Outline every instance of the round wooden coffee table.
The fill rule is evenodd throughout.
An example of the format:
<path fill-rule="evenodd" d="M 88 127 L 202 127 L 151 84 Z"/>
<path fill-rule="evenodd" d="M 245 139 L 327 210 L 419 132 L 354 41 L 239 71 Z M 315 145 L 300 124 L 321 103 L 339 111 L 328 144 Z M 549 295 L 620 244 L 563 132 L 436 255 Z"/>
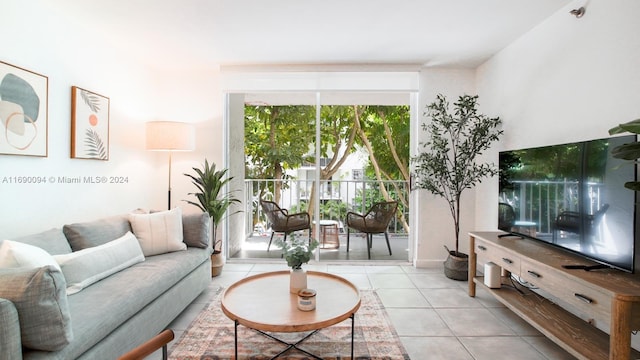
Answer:
<path fill-rule="evenodd" d="M 354 316 L 360 306 L 360 295 L 358 290 L 352 283 L 341 277 L 323 272 L 307 271 L 308 280 L 307 284 L 309 288 L 317 291 L 316 302 L 316 309 L 312 311 L 302 311 L 297 308 L 297 295 L 289 292 L 289 270 L 264 273 L 248 277 L 233 284 L 224 292 L 221 302 L 222 311 L 235 323 L 235 354 L 237 360 L 237 329 L 239 324 L 257 331 L 288 346 L 285 350 L 274 357 L 275 358 L 294 348 L 318 359 L 319 357 L 297 347 L 297 345 L 319 330 L 341 322 L 349 318 L 352 320 L 352 331 L 351 358 L 353 358 L 353 346 Z M 264 332 L 301 332 L 304 331 L 313 331 L 299 341 L 293 344 L 282 341 Z"/>

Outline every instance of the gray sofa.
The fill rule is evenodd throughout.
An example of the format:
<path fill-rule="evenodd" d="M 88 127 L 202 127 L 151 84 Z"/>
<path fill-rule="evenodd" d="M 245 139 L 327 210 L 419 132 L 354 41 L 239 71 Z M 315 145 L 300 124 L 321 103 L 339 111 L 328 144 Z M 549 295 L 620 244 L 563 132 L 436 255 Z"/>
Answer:
<path fill-rule="evenodd" d="M 181 214 L 184 249 L 146 256 L 142 260 L 81 289 L 78 293 L 69 294 L 70 272 L 64 267 L 60 270 L 51 265 L 35 269 L 17 268 L 0 268 L 0 359 L 115 359 L 159 333 L 174 319 L 207 287 L 211 280 L 211 271 L 209 237 L 209 217 L 205 214 L 185 215 Z M 84 223 L 66 225 L 61 229 L 54 229 L 41 233 L 15 239 L 9 242 L 33 245 L 44 250 L 57 259 L 87 248 L 98 249 L 113 244 L 112 239 L 130 236 L 129 232 L 136 236 L 136 229 L 130 221 L 131 215 L 127 214 Z M 11 287 L 33 286 L 34 279 L 39 279 L 43 288 L 50 289 L 55 295 L 34 294 L 44 298 L 35 301 L 53 303 L 54 312 L 28 314 L 18 290 L 12 291 Z M 158 232 L 163 223 L 150 221 L 153 232 Z M 33 334 L 44 331 L 44 338 Z M 49 335 L 53 334 L 59 339 L 54 341 Z M 39 347 L 39 341 L 47 344 Z M 65 327 L 60 328 L 61 321 Z"/>

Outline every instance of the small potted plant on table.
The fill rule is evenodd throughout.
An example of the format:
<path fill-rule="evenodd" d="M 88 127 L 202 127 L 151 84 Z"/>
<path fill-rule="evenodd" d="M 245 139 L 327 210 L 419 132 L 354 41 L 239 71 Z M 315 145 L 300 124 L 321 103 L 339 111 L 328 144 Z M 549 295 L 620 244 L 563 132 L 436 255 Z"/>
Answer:
<path fill-rule="evenodd" d="M 318 244 L 317 240 L 311 240 L 309 244 L 303 239 L 299 239 L 292 235 L 290 243 L 279 239 L 274 243 L 282 248 L 283 254 L 288 266 L 292 268 L 290 280 L 290 292 L 296 294 L 301 290 L 307 288 L 307 277 L 306 272 L 301 265 L 310 261 L 313 255 L 313 251 L 317 248 Z"/>

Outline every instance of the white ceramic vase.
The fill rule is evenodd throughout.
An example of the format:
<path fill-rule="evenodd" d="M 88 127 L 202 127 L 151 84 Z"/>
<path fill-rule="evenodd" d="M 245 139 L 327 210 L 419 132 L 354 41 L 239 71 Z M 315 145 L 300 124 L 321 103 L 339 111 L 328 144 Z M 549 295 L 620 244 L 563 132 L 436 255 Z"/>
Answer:
<path fill-rule="evenodd" d="M 307 272 L 303 269 L 292 269 L 290 273 L 290 292 L 296 294 L 301 290 L 307 288 Z"/>

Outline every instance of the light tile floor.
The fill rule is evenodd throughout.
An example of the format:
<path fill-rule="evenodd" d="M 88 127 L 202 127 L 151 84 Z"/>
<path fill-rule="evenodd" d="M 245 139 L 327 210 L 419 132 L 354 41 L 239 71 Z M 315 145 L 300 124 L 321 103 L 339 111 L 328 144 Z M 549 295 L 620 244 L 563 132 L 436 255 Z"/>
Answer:
<path fill-rule="evenodd" d="M 570 359 L 574 358 L 545 337 L 497 301 L 488 293 L 480 289 L 474 299 L 467 295 L 467 283 L 448 279 L 443 274 L 441 269 L 418 269 L 408 265 L 355 265 L 333 264 L 309 264 L 304 267 L 309 270 L 325 271 L 343 276 L 362 289 L 376 289 L 411 359 L 484 360 L 517 359 L 521 360 Z M 210 289 L 199 296 L 170 326 L 179 338 L 190 323 L 209 301 L 213 290 L 221 286 L 225 287 L 249 275 L 262 272 L 287 269 L 285 263 L 226 263 L 221 275 L 212 279 Z M 158 351 L 148 359 L 161 359 Z"/>

